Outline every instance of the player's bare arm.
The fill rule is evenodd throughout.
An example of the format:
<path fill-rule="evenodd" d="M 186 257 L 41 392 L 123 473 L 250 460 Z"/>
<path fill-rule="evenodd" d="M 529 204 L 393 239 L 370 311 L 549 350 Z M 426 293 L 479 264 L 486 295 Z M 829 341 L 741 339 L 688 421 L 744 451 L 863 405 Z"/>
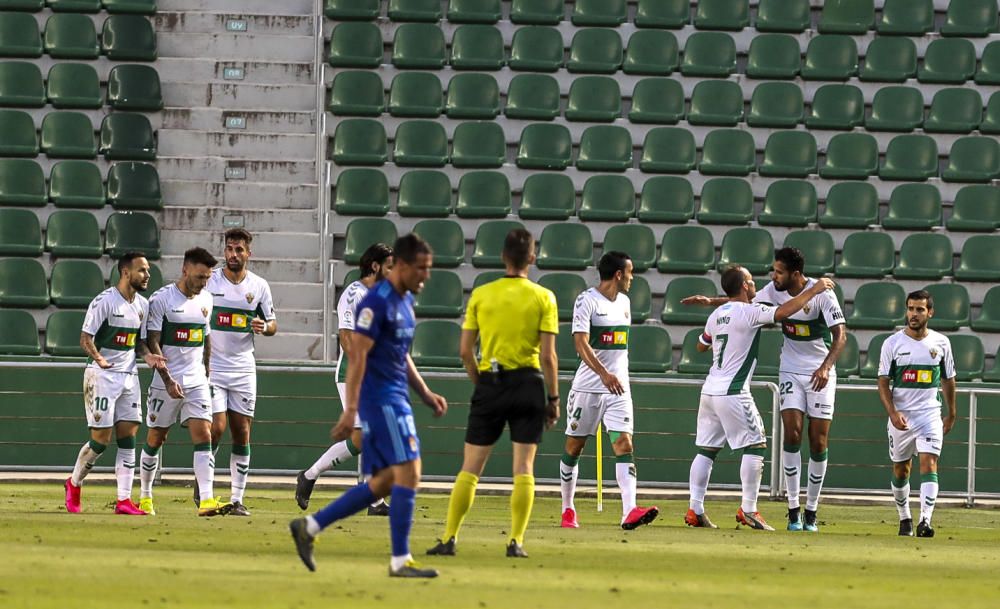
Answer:
<path fill-rule="evenodd" d="M 203 348 L 203 364 L 205 368 L 206 378 L 210 375 L 211 344 L 211 343 L 209 334 L 204 335 Z"/>
<path fill-rule="evenodd" d="M 276 320 L 265 321 L 263 318 L 256 317 L 251 320 L 251 326 L 254 333 L 269 337 L 275 335 L 278 329 Z"/>
<path fill-rule="evenodd" d="M 700 340 L 696 342 L 696 350 L 699 352 L 706 352 L 711 350 L 711 344 L 707 345 Z"/>
<path fill-rule="evenodd" d="M 166 366 L 162 366 L 156 369 L 164 383 L 164 387 L 170 397 L 177 399 L 183 398 L 184 394 L 180 384 L 172 378 Z M 162 331 L 149 330 L 147 335 L 146 346 L 151 354 L 163 357 L 161 346 Z"/>
<path fill-rule="evenodd" d="M 421 398 L 424 403 L 432 409 L 435 417 L 443 416 L 446 412 L 448 407 L 446 399 L 442 396 L 431 391 L 424 381 L 411 357 L 407 353 L 407 378 L 410 386 Z"/>
<path fill-rule="evenodd" d="M 161 355 L 155 355 L 150 352 L 145 342 L 141 340 L 137 342 L 135 351 L 137 356 L 142 357 L 148 367 L 155 370 L 165 366 L 166 364 L 166 358 Z"/>
<path fill-rule="evenodd" d="M 954 377 L 947 379 L 942 379 L 941 384 L 941 390 L 943 399 L 948 410 L 947 414 L 943 419 L 943 433 L 948 435 L 957 420 L 957 410 L 956 393 L 957 385 Z"/>
<path fill-rule="evenodd" d="M 478 330 L 463 330 L 461 334 L 460 343 L 460 357 L 467 374 L 474 385 L 478 385 L 479 377 L 478 362 L 475 355 L 475 345 L 478 338 Z"/>
<path fill-rule="evenodd" d="M 540 361 L 548 395 L 546 403 L 546 417 L 545 430 L 551 429 L 560 418 L 560 402 L 558 386 L 558 359 L 555 346 L 556 335 L 542 331 L 540 335 Z"/>
<path fill-rule="evenodd" d="M 716 307 L 726 303 L 729 299 L 723 296 L 719 297 L 710 297 L 702 295 L 694 295 L 682 299 L 680 302 L 684 305 L 705 306 L 711 306 Z"/>
<path fill-rule="evenodd" d="M 624 389 L 620 380 L 615 375 L 610 373 L 598 358 L 589 342 L 590 338 L 590 333 L 578 332 L 573 335 L 575 348 L 581 359 L 586 365 L 598 375 L 602 383 L 613 395 L 620 395 L 624 394 Z"/>
<path fill-rule="evenodd" d="M 332 439 L 336 441 L 344 440 L 351 435 L 358 409 L 361 385 L 363 380 L 369 353 L 374 346 L 374 342 L 370 337 L 360 334 L 355 334 L 350 341 L 350 347 L 347 351 L 349 365 L 346 377 L 346 401 L 343 412 L 331 432 Z"/>
<path fill-rule="evenodd" d="M 904 431 L 908 429 L 908 422 L 904 414 L 896 409 L 892 399 L 892 395 L 889 376 L 880 376 L 878 379 L 878 389 L 880 400 L 887 413 L 890 421 L 895 428 Z"/>
<path fill-rule="evenodd" d="M 839 324 L 831 328 L 832 342 L 830 346 L 828 354 L 820 366 L 812 375 L 811 380 L 813 391 L 820 391 L 825 388 L 828 383 L 830 372 L 834 367 L 847 342 L 845 328 L 844 324 Z"/>
<path fill-rule="evenodd" d="M 775 312 L 774 317 L 775 322 L 781 321 L 793 315 L 799 311 L 813 298 L 821 294 L 827 290 L 832 290 L 835 285 L 831 279 L 827 278 L 819 279 L 809 288 L 780 306 Z"/>
<path fill-rule="evenodd" d="M 85 332 L 81 332 L 80 341 L 80 345 L 89 358 L 90 357 L 101 369 L 108 369 L 112 367 L 112 364 L 107 361 L 100 353 L 95 344 L 93 335 L 89 334 Z"/>

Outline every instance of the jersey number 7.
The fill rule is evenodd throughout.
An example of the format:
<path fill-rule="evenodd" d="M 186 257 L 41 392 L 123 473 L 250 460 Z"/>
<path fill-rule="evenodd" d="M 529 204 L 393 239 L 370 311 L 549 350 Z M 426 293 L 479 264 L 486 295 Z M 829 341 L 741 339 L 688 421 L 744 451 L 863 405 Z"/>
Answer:
<path fill-rule="evenodd" d="M 721 341 L 717 363 L 717 365 L 721 370 L 724 354 L 728 340 L 728 334 L 721 334 L 716 337 L 716 340 Z"/>

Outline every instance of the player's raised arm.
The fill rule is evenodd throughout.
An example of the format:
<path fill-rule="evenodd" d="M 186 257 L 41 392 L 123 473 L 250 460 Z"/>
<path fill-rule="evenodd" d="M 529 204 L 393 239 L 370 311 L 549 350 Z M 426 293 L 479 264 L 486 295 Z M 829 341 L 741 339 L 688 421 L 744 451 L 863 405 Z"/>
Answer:
<path fill-rule="evenodd" d="M 728 302 L 728 298 L 723 296 L 711 297 L 703 295 L 694 295 L 684 298 L 679 302 L 684 305 L 703 306 L 710 306 L 717 307 Z"/>
<path fill-rule="evenodd" d="M 835 283 L 828 278 L 820 278 L 809 289 L 803 290 L 800 294 L 783 304 L 774 311 L 774 321 L 779 322 L 793 315 L 802 309 L 811 299 L 827 290 L 833 290 Z"/>

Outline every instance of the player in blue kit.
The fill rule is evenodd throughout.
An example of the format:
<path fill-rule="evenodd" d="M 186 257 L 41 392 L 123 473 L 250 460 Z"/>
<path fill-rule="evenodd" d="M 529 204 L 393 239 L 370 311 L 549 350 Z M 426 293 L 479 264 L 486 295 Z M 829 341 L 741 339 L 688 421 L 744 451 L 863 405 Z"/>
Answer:
<path fill-rule="evenodd" d="M 390 525 L 393 552 L 388 575 L 398 577 L 437 577 L 437 570 L 420 568 L 409 553 L 409 541 L 416 495 L 421 473 L 419 443 L 409 401 L 409 388 L 413 389 L 439 418 L 448 410 L 445 398 L 431 391 L 418 372 L 409 354 L 415 328 L 414 295 L 421 291 L 432 267 L 432 250 L 426 242 L 413 233 L 398 238 L 394 247 L 395 265 L 387 278 L 374 285 L 357 307 L 354 335 L 348 350 L 349 361 L 345 408 L 333 432 L 334 440 L 343 440 L 351 434 L 356 414 L 360 415 L 363 434 L 362 450 L 364 472 L 370 479 L 346 492 L 339 498 L 315 514 L 291 521 L 290 529 L 299 557 L 310 570 L 314 570 L 313 549 L 316 536 L 333 523 L 363 510 L 380 498 L 391 496 Z"/>

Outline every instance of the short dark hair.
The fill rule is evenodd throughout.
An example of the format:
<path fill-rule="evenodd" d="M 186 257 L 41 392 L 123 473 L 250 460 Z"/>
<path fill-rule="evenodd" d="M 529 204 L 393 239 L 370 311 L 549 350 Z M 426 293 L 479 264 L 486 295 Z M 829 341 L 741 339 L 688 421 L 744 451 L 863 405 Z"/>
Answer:
<path fill-rule="evenodd" d="M 724 293 L 731 298 L 739 295 L 743 288 L 745 281 L 744 268 L 738 265 L 730 265 L 723 270 L 720 283 Z"/>
<path fill-rule="evenodd" d="M 783 247 L 775 251 L 775 261 L 781 262 L 790 274 L 797 271 L 803 274 L 804 270 L 804 257 L 802 253 L 798 248 L 790 247 Z"/>
<path fill-rule="evenodd" d="M 130 269 L 132 263 L 135 259 L 147 257 L 145 253 L 134 251 L 129 251 L 120 258 L 117 263 L 117 267 L 119 275 L 123 274 L 125 269 Z"/>
<path fill-rule="evenodd" d="M 253 238 L 250 232 L 243 228 L 237 227 L 235 228 L 231 228 L 226 231 L 224 235 L 224 241 L 244 241 L 249 246 L 252 242 Z"/>
<path fill-rule="evenodd" d="M 185 251 L 183 260 L 184 264 L 202 264 L 210 268 L 210 269 L 215 267 L 218 261 L 212 254 L 205 249 L 200 247 L 195 247 Z"/>
<path fill-rule="evenodd" d="M 928 310 L 934 310 L 933 296 L 926 290 L 921 289 L 909 293 L 906 298 L 907 303 L 912 300 L 926 300 Z"/>
<path fill-rule="evenodd" d="M 527 267 L 529 263 L 530 257 L 533 252 L 534 240 L 531 234 L 528 230 L 521 228 L 511 229 L 505 237 L 503 249 L 503 255 L 506 260 L 517 269 L 523 269 Z"/>
<path fill-rule="evenodd" d="M 614 278 L 615 274 L 620 271 L 624 273 L 627 265 L 625 264 L 631 259 L 628 254 L 620 251 L 610 251 L 603 254 L 598 263 L 598 269 L 600 280 L 605 281 Z"/>
<path fill-rule="evenodd" d="M 375 264 L 383 265 L 388 258 L 393 257 L 393 249 L 384 243 L 375 243 L 368 247 L 363 254 L 360 260 L 360 277 L 363 278 L 373 275 L 375 272 L 373 266 Z"/>
<path fill-rule="evenodd" d="M 433 252 L 429 244 L 418 235 L 412 232 L 399 237 L 396 241 L 392 249 L 395 258 L 409 264 L 415 263 L 418 256 L 422 254 L 432 254 Z"/>

